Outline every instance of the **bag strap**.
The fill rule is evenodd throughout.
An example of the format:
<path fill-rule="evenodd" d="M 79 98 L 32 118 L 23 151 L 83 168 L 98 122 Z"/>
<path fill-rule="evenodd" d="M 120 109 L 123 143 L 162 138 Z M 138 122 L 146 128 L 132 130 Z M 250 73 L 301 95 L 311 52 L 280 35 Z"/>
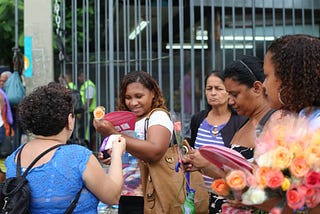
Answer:
<path fill-rule="evenodd" d="M 152 114 L 157 111 L 164 111 L 171 119 L 170 114 L 166 109 L 162 108 L 155 108 L 151 110 L 148 114 L 145 120 L 144 129 L 144 134 L 145 132 L 144 139 L 145 140 L 146 140 L 146 136 L 149 124 L 149 121 Z"/>
<path fill-rule="evenodd" d="M 146 136 L 149 124 L 149 121 L 152 114 L 157 111 L 164 111 L 169 117 L 171 120 L 171 116 L 170 114 L 166 109 L 162 108 L 155 108 L 151 110 L 148 114 L 145 120 L 144 129 L 144 134 L 145 132 L 144 139 L 145 140 L 146 140 Z M 173 133 L 171 138 L 169 147 L 170 147 L 174 144 L 176 144 L 176 138 L 174 133 Z"/>
<path fill-rule="evenodd" d="M 78 192 L 76 196 L 68 207 L 66 211 L 65 210 L 64 214 L 72 214 L 72 213 L 76 206 L 81 194 L 82 190 L 82 187 Z"/>
<path fill-rule="evenodd" d="M 22 177 L 26 177 L 27 175 L 27 174 L 37 161 L 43 157 L 46 154 L 52 150 L 63 145 L 67 145 L 65 144 L 57 144 L 44 151 L 34 159 L 30 165 L 27 168 L 23 174 Z M 20 176 L 21 174 L 21 154 L 23 147 L 24 149 L 25 143 L 21 148 L 18 154 L 17 163 L 16 172 L 16 176 Z"/>
<path fill-rule="evenodd" d="M 276 110 L 272 109 L 268 111 L 259 122 L 259 123 L 256 129 L 256 133 L 258 134 L 262 132 L 264 126 L 271 116 Z"/>
<path fill-rule="evenodd" d="M 276 110 L 272 109 L 268 111 L 259 122 L 259 124 L 261 127 L 265 127 L 264 126 L 270 117 Z"/>

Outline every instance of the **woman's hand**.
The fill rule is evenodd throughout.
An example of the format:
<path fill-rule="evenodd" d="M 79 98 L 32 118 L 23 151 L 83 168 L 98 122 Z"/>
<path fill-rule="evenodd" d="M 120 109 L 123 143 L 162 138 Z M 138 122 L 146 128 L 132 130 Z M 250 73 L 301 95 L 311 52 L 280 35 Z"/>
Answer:
<path fill-rule="evenodd" d="M 199 170 L 203 168 L 208 167 L 210 164 L 210 162 L 203 157 L 200 153 L 198 149 L 193 149 L 195 150 L 191 150 L 189 154 L 189 157 L 194 168 L 198 168 L 196 169 Z"/>
<path fill-rule="evenodd" d="M 110 157 L 106 158 L 104 158 L 104 154 L 102 152 L 98 152 L 98 158 L 102 163 L 106 165 L 110 165 L 111 163 L 111 148 L 110 151 L 107 152 L 110 154 Z"/>
<path fill-rule="evenodd" d="M 181 159 L 180 161 L 181 163 L 180 167 L 183 171 L 188 172 L 196 171 L 198 169 L 194 169 L 193 166 L 192 162 L 188 154 L 186 155 L 184 155 Z"/>
<path fill-rule="evenodd" d="M 126 139 L 120 136 L 119 135 L 118 139 L 114 140 L 112 143 L 112 148 L 109 149 L 104 151 L 104 152 L 99 152 L 98 154 L 98 158 L 103 164 L 110 165 L 111 163 L 112 158 L 112 153 L 116 153 L 115 155 L 120 155 L 120 156 L 125 152 L 126 146 Z M 107 153 L 108 157 L 106 158 L 104 153 L 105 151 Z M 114 152 L 113 151 L 114 149 Z"/>
<path fill-rule="evenodd" d="M 112 151 L 111 155 L 115 153 L 118 154 L 122 155 L 126 150 L 126 142 L 125 138 L 124 138 L 120 136 L 118 139 L 113 141 L 112 146 Z"/>
<path fill-rule="evenodd" d="M 184 156 L 183 157 L 181 160 L 182 166 L 185 171 L 189 171 L 191 172 L 200 170 L 205 167 L 206 167 L 210 164 L 206 159 L 202 157 L 199 151 L 200 150 L 194 149 L 192 150 L 190 150 L 188 154 Z"/>
<path fill-rule="evenodd" d="M 113 125 L 108 120 L 102 119 L 94 119 L 93 121 L 93 125 L 97 132 L 104 136 L 104 137 L 108 136 L 112 134 L 119 134 L 115 129 Z"/>

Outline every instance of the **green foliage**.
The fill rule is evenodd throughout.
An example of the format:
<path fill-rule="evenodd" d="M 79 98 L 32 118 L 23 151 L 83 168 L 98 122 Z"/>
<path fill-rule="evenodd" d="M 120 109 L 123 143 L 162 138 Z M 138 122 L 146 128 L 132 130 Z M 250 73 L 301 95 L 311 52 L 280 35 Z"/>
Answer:
<path fill-rule="evenodd" d="M 65 41 L 66 53 L 67 55 L 71 55 L 72 51 L 71 49 L 72 45 L 72 11 L 71 2 L 67 1 L 66 3 L 65 20 L 65 29 L 62 29 L 62 37 L 65 36 Z M 77 40 L 78 50 L 80 53 L 83 49 L 83 45 L 82 41 L 84 40 L 83 28 L 86 26 L 83 26 L 83 17 L 86 16 L 87 11 L 85 10 L 88 8 L 82 8 L 82 4 L 78 4 L 77 13 L 76 11 L 77 17 Z M 89 18 L 89 43 L 93 42 L 94 34 L 93 36 L 94 30 L 94 1 L 89 1 L 89 6 L 88 10 Z M 58 54 L 56 30 L 57 26 L 55 18 L 56 14 L 53 10 L 53 46 L 55 55 L 57 55 Z M 89 45 L 90 47 L 94 47 L 94 45 Z M 62 17 L 61 18 L 61 23 L 63 22 Z M 53 3 L 53 9 L 54 7 L 54 1 Z M 60 14 L 61 16 L 61 11 L 60 10 Z"/>
<path fill-rule="evenodd" d="M 12 49 L 15 45 L 15 1 L 11 0 L 12 1 L 4 0 L 0 0 L 0 30 L 1 34 L 0 39 L 0 61 L 3 61 L 3 64 L 8 66 L 12 66 L 12 58 L 13 54 Z M 18 18 L 19 18 L 18 22 L 19 32 L 19 46 L 21 47 L 23 44 L 23 0 L 18 0 L 18 8 L 19 14 Z"/>

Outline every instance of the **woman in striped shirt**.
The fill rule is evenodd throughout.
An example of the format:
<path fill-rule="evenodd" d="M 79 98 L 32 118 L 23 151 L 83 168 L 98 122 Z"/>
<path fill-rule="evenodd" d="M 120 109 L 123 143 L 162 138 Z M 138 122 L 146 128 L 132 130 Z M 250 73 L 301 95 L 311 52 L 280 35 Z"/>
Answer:
<path fill-rule="evenodd" d="M 189 141 L 190 146 L 195 148 L 192 152 L 192 164 L 186 159 L 184 159 L 185 163 L 185 169 L 192 171 L 201 169 L 203 170 L 208 169 L 211 164 L 207 160 L 202 157 L 197 149 L 205 145 L 219 145 L 229 147 L 229 144 L 235 133 L 241 126 L 246 121 L 245 117 L 238 116 L 236 112 L 228 105 L 229 99 L 229 95 L 224 84 L 223 72 L 214 71 L 206 77 L 205 84 L 205 91 L 208 107 L 208 109 L 199 112 L 192 116 L 190 127 L 191 129 L 191 137 Z M 219 213 L 223 202 L 223 198 L 216 195 L 211 194 L 209 210 L 210 213 Z M 215 169 L 212 173 L 208 172 L 204 173 L 210 176 L 204 176 L 204 179 L 207 186 L 210 187 L 214 177 L 221 177 L 220 171 Z"/>

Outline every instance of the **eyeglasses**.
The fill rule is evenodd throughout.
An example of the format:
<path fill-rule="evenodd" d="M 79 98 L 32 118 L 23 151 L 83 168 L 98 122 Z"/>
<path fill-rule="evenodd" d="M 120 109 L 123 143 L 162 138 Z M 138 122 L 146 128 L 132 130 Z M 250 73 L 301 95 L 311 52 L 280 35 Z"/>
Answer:
<path fill-rule="evenodd" d="M 255 80 L 257 80 L 257 78 L 254 73 L 246 63 L 241 60 L 239 60 L 240 63 L 245 66 L 250 73 L 254 79 Z"/>

